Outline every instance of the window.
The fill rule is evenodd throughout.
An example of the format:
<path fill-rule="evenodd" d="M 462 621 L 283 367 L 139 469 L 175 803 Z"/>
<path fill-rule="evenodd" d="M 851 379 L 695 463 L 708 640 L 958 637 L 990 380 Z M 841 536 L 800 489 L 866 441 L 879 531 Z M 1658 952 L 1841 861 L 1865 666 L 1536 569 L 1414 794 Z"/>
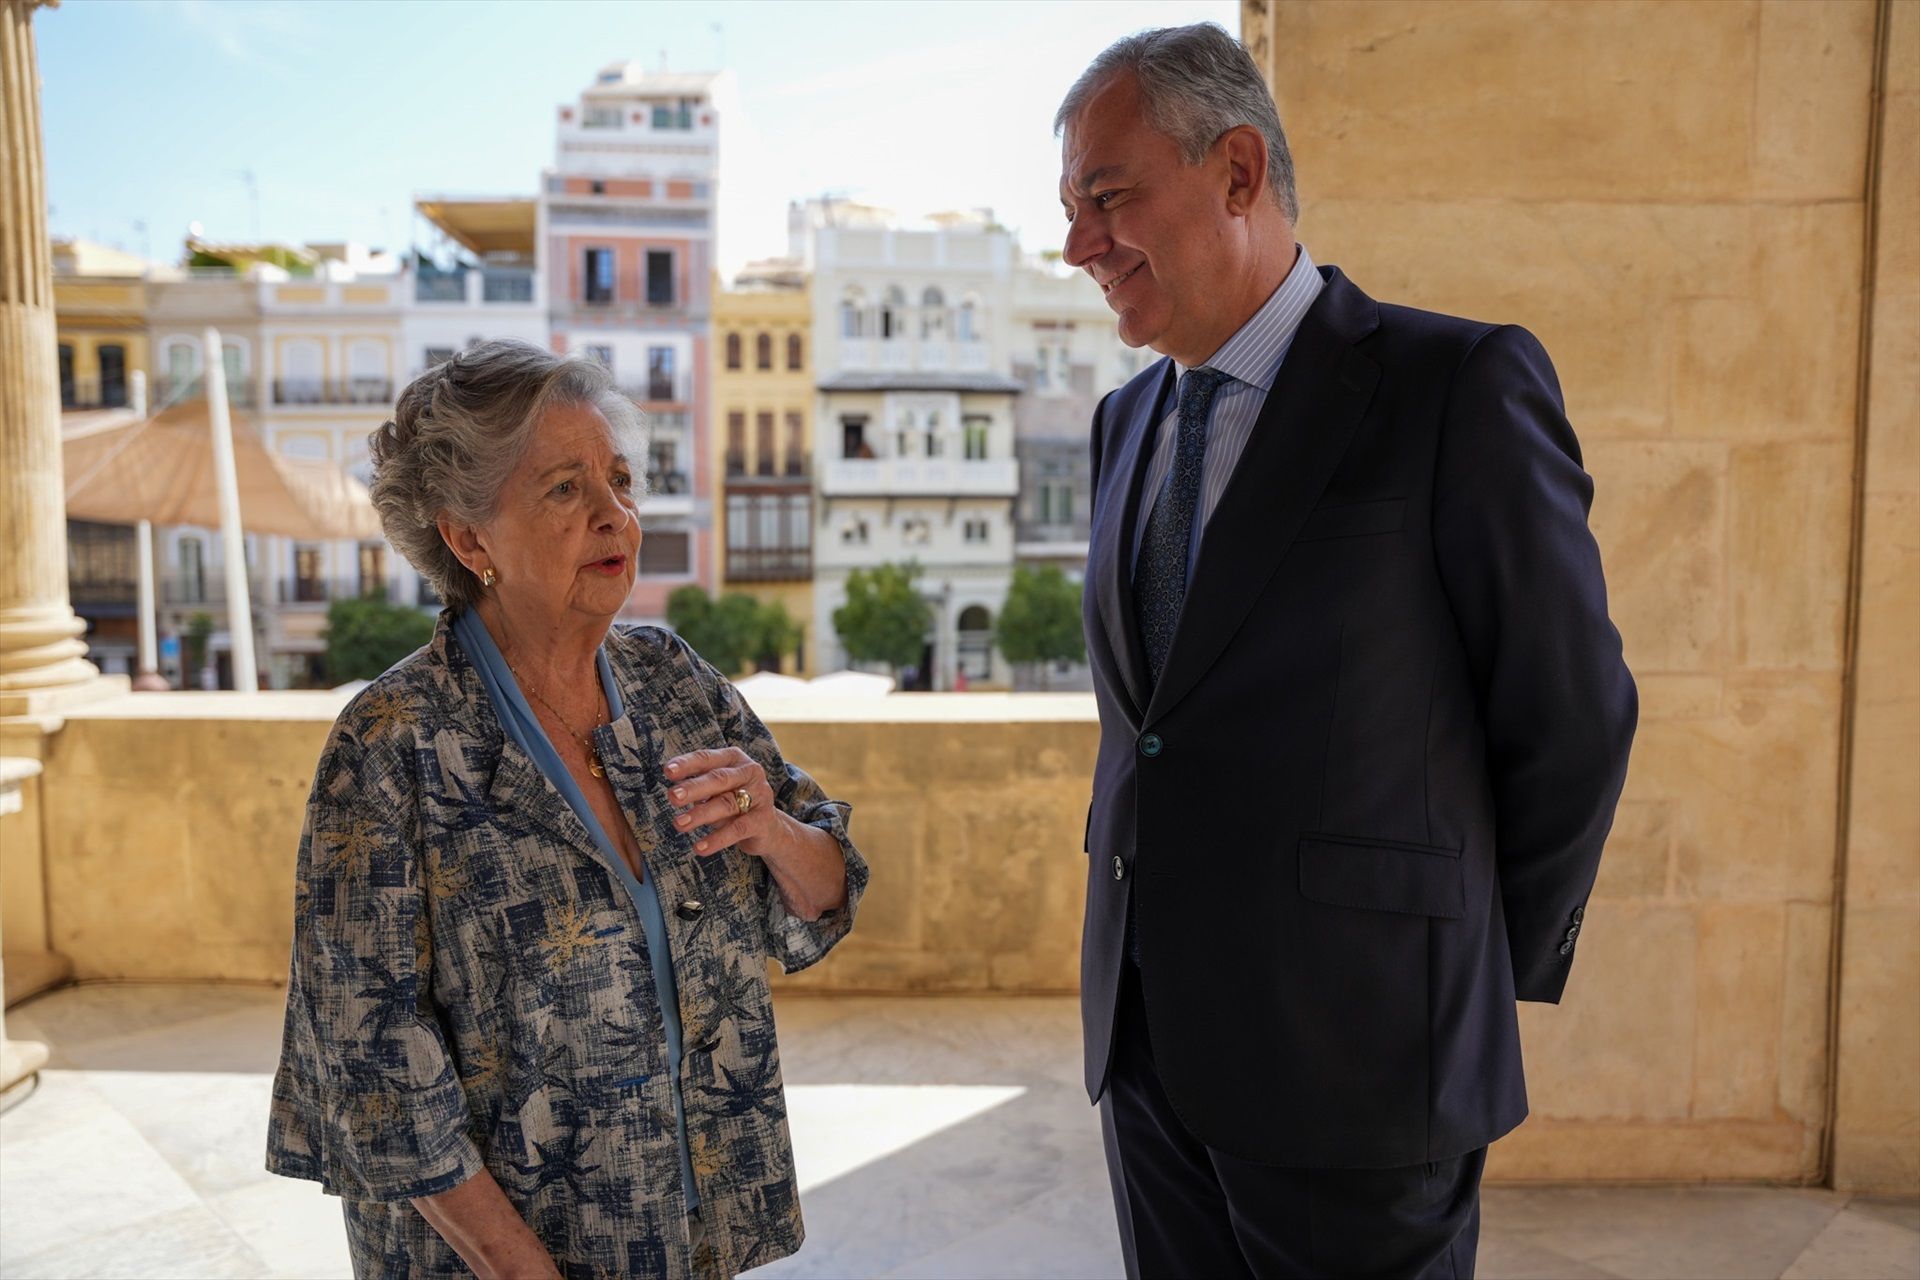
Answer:
<path fill-rule="evenodd" d="M 755 423 L 756 473 L 762 476 L 771 476 L 775 474 L 775 416 L 770 410 L 756 413 Z"/>
<path fill-rule="evenodd" d="M 97 348 L 100 382 L 100 405 L 107 407 L 124 406 L 127 402 L 125 348 L 118 344 L 102 344 Z"/>
<path fill-rule="evenodd" d="M 690 534 L 681 530 L 652 530 L 644 533 L 639 554 L 639 574 L 651 576 L 686 576 L 690 571 Z"/>
<path fill-rule="evenodd" d="M 582 125 L 587 128 L 620 128 L 624 122 L 624 111 L 620 105 L 588 104 L 584 109 Z"/>
<path fill-rule="evenodd" d="M 62 343 L 58 347 L 59 375 L 62 407 L 72 407 L 77 403 L 74 373 L 74 348 L 69 344 Z"/>
<path fill-rule="evenodd" d="M 673 435 L 651 437 L 648 444 L 648 485 L 651 492 L 667 494 L 682 494 L 688 490 L 688 477 L 677 468 L 677 440 Z"/>
<path fill-rule="evenodd" d="M 967 461 L 980 461 L 987 460 L 990 419 L 985 416 L 969 415 L 964 418 L 964 455 Z"/>
<path fill-rule="evenodd" d="M 958 313 L 956 329 L 958 339 L 963 342 L 971 342 L 977 340 L 976 323 L 976 306 L 974 300 L 970 298 L 962 302 Z"/>
<path fill-rule="evenodd" d="M 1050 372 L 1049 367 L 1050 349 L 1044 346 L 1037 348 L 1034 370 L 1033 384 L 1036 390 L 1047 390 L 1050 385 Z"/>
<path fill-rule="evenodd" d="M 612 373 L 614 356 L 612 345 L 590 344 L 583 347 L 584 354 Z"/>
<path fill-rule="evenodd" d="M 205 601 L 204 546 L 202 540 L 196 537 L 185 537 L 178 543 L 179 575 L 179 600 L 183 603 L 200 603 Z"/>
<path fill-rule="evenodd" d="M 1037 488 L 1037 519 L 1040 524 L 1070 524 L 1073 518 L 1072 486 L 1068 481 L 1041 482 Z"/>
<path fill-rule="evenodd" d="M 905 294 L 898 286 L 890 286 L 887 291 L 886 298 L 879 317 L 879 335 L 883 340 L 905 335 Z"/>
<path fill-rule="evenodd" d="M 786 435 L 785 474 L 790 477 L 804 476 L 806 467 L 803 414 L 798 411 L 788 411 L 785 416 Z"/>
<path fill-rule="evenodd" d="M 946 317 L 944 296 L 938 288 L 930 286 L 923 291 L 921 306 L 921 338 L 926 339 L 939 339 L 945 337 Z"/>
<path fill-rule="evenodd" d="M 362 542 L 358 548 L 359 594 L 363 597 L 386 596 L 386 564 L 387 546 L 381 542 Z"/>
<path fill-rule="evenodd" d="M 990 540 L 990 524 L 985 518 L 969 518 L 963 524 L 963 537 L 966 542 L 972 544 L 984 544 Z"/>
<path fill-rule="evenodd" d="M 583 302 L 592 305 L 609 305 L 615 300 L 614 257 L 612 248 L 587 248 L 583 254 Z"/>
<path fill-rule="evenodd" d="M 847 546 L 866 546 L 871 536 L 868 521 L 863 517 L 854 516 L 848 518 L 841 531 L 841 544 Z"/>
<path fill-rule="evenodd" d="M 673 253 L 665 250 L 649 250 L 646 254 L 646 301 L 650 306 L 671 306 L 675 302 Z"/>
<path fill-rule="evenodd" d="M 424 367 L 430 369 L 449 361 L 455 353 L 452 347 L 426 347 L 424 351 Z"/>
<path fill-rule="evenodd" d="M 680 98 L 677 103 L 663 102 L 653 104 L 651 111 L 652 128 L 659 130 L 688 130 L 692 128 L 693 100 Z"/>
<path fill-rule="evenodd" d="M 590 193 L 596 195 L 602 195 L 606 193 L 606 185 L 603 179 L 591 179 L 589 185 Z"/>
<path fill-rule="evenodd" d="M 872 459 L 874 455 L 872 444 L 865 438 L 869 419 L 864 415 L 846 415 L 841 418 L 842 434 L 842 457 L 847 460 Z"/>
<path fill-rule="evenodd" d="M 648 389 L 647 398 L 652 401 L 672 401 L 676 399 L 675 389 L 674 348 L 665 346 L 648 347 Z"/>
<path fill-rule="evenodd" d="M 792 333 L 787 336 L 786 347 L 786 368 L 790 371 L 800 371 L 804 366 L 804 353 L 802 336 L 797 333 Z"/>
<path fill-rule="evenodd" d="M 904 519 L 901 526 L 903 542 L 908 546 L 923 546 L 929 543 L 931 536 L 931 525 L 925 517 L 912 516 Z"/>
<path fill-rule="evenodd" d="M 324 575 L 324 548 L 313 544 L 296 544 L 294 548 L 294 580 L 291 586 L 291 600 L 298 602 L 321 602 L 327 599 L 326 585 Z"/>
<path fill-rule="evenodd" d="M 985 606 L 973 605 L 962 610 L 957 618 L 956 657 L 958 670 L 972 680 L 983 680 L 991 677 L 992 629 L 991 616 Z"/>
<path fill-rule="evenodd" d="M 744 475 L 746 470 L 746 433 L 745 413 L 741 411 L 729 411 L 727 417 L 726 471 L 729 476 Z"/>
<path fill-rule="evenodd" d="M 756 336 L 756 369 L 762 371 L 771 371 L 773 367 L 773 340 L 770 334 L 763 332 Z"/>
<path fill-rule="evenodd" d="M 224 343 L 222 347 L 222 360 L 224 375 L 230 399 L 241 398 L 246 395 L 245 378 L 245 362 L 241 348 L 231 343 Z M 317 382 L 320 375 L 317 366 L 314 372 L 314 378 Z M 244 399 L 241 399 L 241 403 L 250 403 Z"/>
<path fill-rule="evenodd" d="M 841 336 L 850 339 L 864 337 L 865 319 L 864 296 L 856 289 L 849 291 L 840 304 Z"/>
<path fill-rule="evenodd" d="M 740 370 L 742 366 L 742 345 L 741 336 L 736 332 L 729 332 L 725 338 L 725 367 L 729 370 Z"/>

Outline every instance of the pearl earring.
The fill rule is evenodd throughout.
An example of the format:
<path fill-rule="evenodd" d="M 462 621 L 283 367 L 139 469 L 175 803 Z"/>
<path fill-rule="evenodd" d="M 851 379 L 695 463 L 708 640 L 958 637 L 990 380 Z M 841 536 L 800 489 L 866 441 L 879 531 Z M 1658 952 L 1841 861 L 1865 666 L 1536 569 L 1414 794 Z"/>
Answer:
<path fill-rule="evenodd" d="M 494 569 L 490 567 L 481 570 L 480 579 L 483 587 L 490 588 L 494 585 L 497 580 L 497 575 Z"/>

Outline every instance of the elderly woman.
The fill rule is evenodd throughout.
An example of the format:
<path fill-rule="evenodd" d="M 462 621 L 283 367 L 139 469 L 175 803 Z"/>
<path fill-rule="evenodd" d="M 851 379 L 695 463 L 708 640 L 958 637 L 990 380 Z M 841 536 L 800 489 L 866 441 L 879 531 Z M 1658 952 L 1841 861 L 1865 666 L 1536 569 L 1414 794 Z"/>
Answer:
<path fill-rule="evenodd" d="M 724 1276 L 792 1253 L 802 1238 L 765 959 L 794 971 L 818 961 L 849 930 L 868 870 L 847 836 L 847 809 L 789 763 L 734 687 L 669 631 L 611 627 L 631 588 L 641 541 L 638 416 L 598 364 L 503 340 L 476 347 L 414 380 L 373 440 L 374 498 L 389 538 L 448 602 L 431 642 L 360 692 L 335 723 L 318 767 L 300 849 L 288 1009 L 271 1113 L 268 1167 L 341 1196 L 357 1276 Z"/>

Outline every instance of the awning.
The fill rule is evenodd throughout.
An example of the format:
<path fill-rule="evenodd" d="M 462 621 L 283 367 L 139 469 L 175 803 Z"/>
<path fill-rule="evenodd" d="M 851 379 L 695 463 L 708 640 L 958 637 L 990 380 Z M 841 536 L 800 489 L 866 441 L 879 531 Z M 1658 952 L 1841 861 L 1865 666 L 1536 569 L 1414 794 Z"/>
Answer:
<path fill-rule="evenodd" d="M 144 420 L 127 409 L 63 414 L 63 455 L 68 517 L 118 524 L 147 520 L 158 525 L 218 528 L 221 524 L 206 400 L 183 400 Z M 266 447 L 251 416 L 234 409 L 231 416 L 241 526 L 248 532 L 313 540 L 339 538 L 370 539 L 382 536 L 366 486 L 332 462 L 280 457 Z"/>
<path fill-rule="evenodd" d="M 524 197 L 449 197 L 436 195 L 417 197 L 416 209 L 451 239 L 479 256 L 510 255 L 532 260 L 535 256 L 536 212 L 534 199 Z"/>

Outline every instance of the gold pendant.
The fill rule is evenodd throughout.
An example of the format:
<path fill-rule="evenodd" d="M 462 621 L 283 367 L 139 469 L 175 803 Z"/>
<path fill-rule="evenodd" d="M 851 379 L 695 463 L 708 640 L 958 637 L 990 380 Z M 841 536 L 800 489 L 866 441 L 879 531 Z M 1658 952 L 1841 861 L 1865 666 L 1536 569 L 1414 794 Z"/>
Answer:
<path fill-rule="evenodd" d="M 605 778 L 604 768 L 591 739 L 582 737 L 583 746 L 588 750 L 590 773 L 596 778 Z"/>

